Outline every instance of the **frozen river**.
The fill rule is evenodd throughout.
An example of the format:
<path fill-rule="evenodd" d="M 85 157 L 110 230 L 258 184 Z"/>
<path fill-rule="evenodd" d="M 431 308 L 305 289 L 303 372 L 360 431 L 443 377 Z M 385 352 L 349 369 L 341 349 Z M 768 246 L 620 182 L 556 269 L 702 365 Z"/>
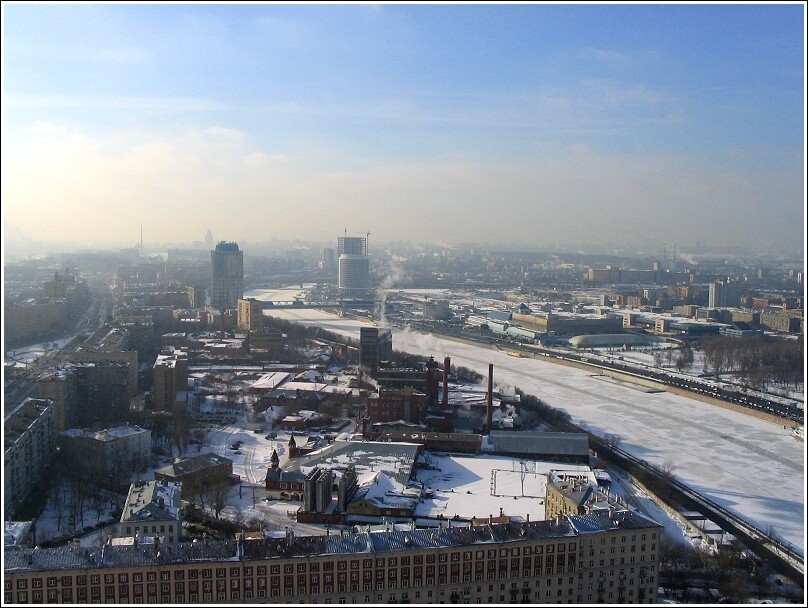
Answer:
<path fill-rule="evenodd" d="M 410 331 L 394 331 L 393 344 L 395 349 L 442 360 L 448 354 L 455 366 L 465 366 L 487 376 L 489 363 L 494 364 L 494 382 L 498 387 L 513 386 L 538 397 L 551 406 L 566 410 L 576 423 L 599 435 L 613 433 L 622 436 L 621 448 L 654 464 L 673 463 L 674 475 L 695 489 L 762 528 L 773 526 L 776 535 L 797 547 L 804 555 L 805 539 L 805 444 L 798 441 L 782 426 L 670 393 L 646 393 L 628 386 L 607 381 L 584 370 L 533 359 L 512 357 L 507 354 Z M 358 338 L 359 328 L 366 323 L 315 310 L 273 310 L 273 316 L 308 325 L 313 325 Z M 257 290 L 244 296 L 270 300 L 288 299 L 304 290 Z"/>

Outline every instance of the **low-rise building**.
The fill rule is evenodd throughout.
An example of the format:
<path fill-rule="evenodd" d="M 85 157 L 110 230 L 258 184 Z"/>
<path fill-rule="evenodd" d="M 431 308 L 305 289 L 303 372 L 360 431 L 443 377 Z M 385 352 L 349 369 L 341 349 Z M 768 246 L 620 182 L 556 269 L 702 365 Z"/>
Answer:
<path fill-rule="evenodd" d="M 588 464 L 589 460 L 589 448 L 588 435 L 584 433 L 540 432 L 517 432 L 492 430 L 487 438 L 487 444 L 483 450 L 494 453 L 518 457 L 529 457 L 533 459 L 554 462 L 566 462 Z"/>
<path fill-rule="evenodd" d="M 426 394 L 415 390 L 411 387 L 405 387 L 397 390 L 387 390 L 381 389 L 368 397 L 367 406 L 367 414 L 372 423 L 387 422 L 398 420 L 403 420 L 407 422 L 418 423 L 424 420 L 426 413 Z"/>
<path fill-rule="evenodd" d="M 559 474 L 552 472 L 548 476 L 548 483 L 546 484 L 545 515 L 548 520 L 565 515 L 582 515 L 607 512 L 617 510 L 625 510 L 625 506 L 613 499 L 596 485 L 592 483 L 587 475 Z"/>
<path fill-rule="evenodd" d="M 182 519 L 181 498 L 182 484 L 157 480 L 153 481 L 141 481 L 131 485 L 118 527 L 117 537 L 128 537 L 140 535 L 164 537 L 167 543 L 175 543 L 180 540 Z"/>
<path fill-rule="evenodd" d="M 181 483 L 187 499 L 199 488 L 213 486 L 223 483 L 236 483 L 239 478 L 233 474 L 233 461 L 229 459 L 214 453 L 208 453 L 184 458 L 176 458 L 173 463 L 154 471 L 155 480 L 176 483 Z"/>

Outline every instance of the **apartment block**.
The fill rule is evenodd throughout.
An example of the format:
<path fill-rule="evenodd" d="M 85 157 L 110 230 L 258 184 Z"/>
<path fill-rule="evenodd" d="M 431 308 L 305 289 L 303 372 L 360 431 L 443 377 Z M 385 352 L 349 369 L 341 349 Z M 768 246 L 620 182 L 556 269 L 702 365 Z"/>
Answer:
<path fill-rule="evenodd" d="M 100 431 L 92 431 L 80 429 L 69 429 L 59 435 L 62 456 L 70 469 L 96 481 L 107 481 L 117 482 L 120 478 L 145 467 L 150 462 L 152 445 L 151 431 L 140 427 L 127 425 L 105 429 Z"/>
<path fill-rule="evenodd" d="M 251 331 L 263 328 L 263 303 L 253 298 L 239 298 L 237 302 L 237 325 L 239 330 L 244 331 Z"/>
<path fill-rule="evenodd" d="M 801 319 L 796 316 L 790 316 L 785 314 L 769 312 L 760 312 L 760 326 L 764 329 L 775 332 L 784 333 L 794 333 L 799 331 L 801 324 Z"/>
<path fill-rule="evenodd" d="M 169 353 L 161 353 L 156 359 L 152 369 L 153 375 L 153 399 L 154 409 L 158 411 L 172 411 L 178 401 L 185 402 L 187 393 L 188 373 L 188 356 L 182 351 L 173 351 Z"/>
<path fill-rule="evenodd" d="M 37 382 L 37 395 L 54 401 L 56 433 L 60 433 L 70 428 L 109 424 L 115 425 L 125 422 L 129 414 L 131 371 L 130 362 L 102 358 L 95 362 L 66 363 Z M 133 351 L 134 358 L 136 361 L 137 353 Z"/>
<path fill-rule="evenodd" d="M 3 493 L 4 516 L 10 519 L 18 508 L 23 504 L 37 484 L 41 482 L 55 447 L 55 427 L 53 401 L 46 399 L 38 399 L 28 398 L 4 418 L 3 425 L 4 442 Z"/>
<path fill-rule="evenodd" d="M 248 539 L 242 534 L 233 541 L 180 542 L 170 551 L 114 546 L 75 549 L 15 549 L 4 552 L 4 599 L 6 603 L 38 602 L 183 603 L 385 604 L 389 603 L 584 604 L 596 603 L 653 604 L 657 600 L 659 543 L 662 526 L 629 510 L 617 519 L 606 514 L 572 515 L 541 522 L 485 524 L 468 527 L 345 533 L 299 538 L 291 532 L 264 532 Z"/>

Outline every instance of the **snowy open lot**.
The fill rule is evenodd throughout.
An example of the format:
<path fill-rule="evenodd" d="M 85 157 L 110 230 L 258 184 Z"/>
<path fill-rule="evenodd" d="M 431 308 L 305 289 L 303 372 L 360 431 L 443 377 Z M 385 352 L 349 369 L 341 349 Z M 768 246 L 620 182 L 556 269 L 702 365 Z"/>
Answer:
<path fill-rule="evenodd" d="M 455 366 L 466 366 L 487 376 L 488 364 L 494 363 L 494 383 L 499 386 L 515 386 L 542 399 L 551 406 L 566 410 L 575 421 L 597 434 L 615 433 L 622 437 L 621 448 L 660 466 L 669 461 L 675 465 L 674 475 L 719 503 L 761 527 L 773 526 L 778 535 L 805 552 L 805 444 L 796 440 L 787 429 L 746 415 L 668 393 L 647 393 L 603 380 L 584 370 L 532 359 L 511 357 L 503 353 L 408 331 L 394 331 L 393 348 L 440 359 L 448 354 Z M 273 311 L 273 316 L 357 337 L 361 321 L 340 319 L 332 314 L 311 310 Z M 266 296 L 257 292 L 249 295 L 261 298 Z"/>
<path fill-rule="evenodd" d="M 434 469 L 418 470 L 417 479 L 434 492 L 434 497 L 422 499 L 416 510 L 416 517 L 442 517 L 450 519 L 457 515 L 462 518 L 497 516 L 501 513 L 508 516 L 518 516 L 533 521 L 545 519 L 544 499 L 547 474 L 552 470 L 589 474 L 589 467 L 572 465 L 567 463 L 527 462 L 523 472 L 520 460 L 509 457 L 488 455 L 474 456 L 446 455 L 432 456 Z"/>

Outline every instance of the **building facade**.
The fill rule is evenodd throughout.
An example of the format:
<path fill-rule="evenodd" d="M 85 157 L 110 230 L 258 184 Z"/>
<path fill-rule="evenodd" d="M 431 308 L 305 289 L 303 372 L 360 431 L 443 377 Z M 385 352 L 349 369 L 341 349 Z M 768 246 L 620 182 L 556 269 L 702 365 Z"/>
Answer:
<path fill-rule="evenodd" d="M 150 461 L 152 448 L 151 431 L 137 426 L 123 426 L 96 431 L 69 429 L 59 435 L 62 456 L 70 469 L 85 477 L 100 481 L 116 482 L 129 474 L 146 468 Z"/>
<path fill-rule="evenodd" d="M 75 550 L 13 549 L 4 553 L 4 599 L 6 603 L 221 603 L 368 604 L 404 603 L 571 604 L 654 604 L 657 600 L 659 543 L 662 527 L 641 515 L 629 512 L 620 520 L 603 515 L 570 516 L 544 522 L 487 524 L 470 527 L 349 533 L 300 538 L 289 532 L 252 540 L 179 543 L 172 552 L 109 546 Z"/>
<path fill-rule="evenodd" d="M 3 424 L 4 442 L 3 492 L 4 514 L 8 519 L 25 502 L 36 485 L 40 483 L 49 464 L 55 447 L 55 423 L 53 402 L 48 399 L 36 399 L 28 398 L 4 418 Z"/>
<path fill-rule="evenodd" d="M 414 423 L 420 423 L 426 418 L 426 394 L 416 391 L 411 387 L 406 387 L 401 389 L 387 390 L 381 390 L 369 396 L 367 403 L 367 415 L 371 423 L 390 422 L 398 420 Z"/>
<path fill-rule="evenodd" d="M 181 351 L 174 351 L 170 353 L 162 353 L 156 358 L 153 368 L 153 397 L 154 409 L 158 411 L 171 411 L 178 401 L 185 401 L 188 385 L 188 355 Z"/>
<path fill-rule="evenodd" d="M 720 280 L 709 283 L 708 307 L 712 308 L 739 307 L 743 291 L 743 284 L 734 281 L 726 280 Z"/>
<path fill-rule="evenodd" d="M 239 330 L 244 331 L 253 331 L 263 328 L 263 303 L 255 298 L 239 298 L 237 304 L 238 308 L 237 313 L 237 325 Z"/>
<path fill-rule="evenodd" d="M 392 356 L 392 333 L 390 329 L 382 329 L 375 327 L 360 327 L 359 354 L 359 360 L 360 366 L 370 373 L 374 377 L 375 377 L 382 362 L 389 361 Z"/>
<path fill-rule="evenodd" d="M 156 480 L 135 483 L 131 485 L 118 527 L 117 537 L 157 536 L 164 538 L 166 543 L 173 544 L 180 540 L 182 519 L 181 500 L 182 484 Z"/>
<path fill-rule="evenodd" d="M 39 397 L 53 400 L 54 406 L 55 430 L 57 434 L 74 427 L 88 427 L 94 425 L 117 425 L 125 422 L 129 415 L 131 370 L 129 361 L 100 360 L 96 362 L 66 363 L 37 381 L 37 393 Z"/>
<path fill-rule="evenodd" d="M 229 459 L 214 453 L 207 453 L 189 457 L 175 459 L 173 463 L 154 471 L 155 480 L 182 484 L 186 500 L 193 500 L 194 495 L 200 488 L 209 487 L 225 483 L 231 483 L 238 478 L 233 478 L 233 461 Z"/>
<path fill-rule="evenodd" d="M 213 307 L 219 310 L 231 309 L 236 308 L 238 299 L 243 297 L 243 283 L 244 279 L 243 264 L 243 252 L 239 250 L 238 243 L 221 241 L 211 253 L 212 286 L 210 302 Z"/>

